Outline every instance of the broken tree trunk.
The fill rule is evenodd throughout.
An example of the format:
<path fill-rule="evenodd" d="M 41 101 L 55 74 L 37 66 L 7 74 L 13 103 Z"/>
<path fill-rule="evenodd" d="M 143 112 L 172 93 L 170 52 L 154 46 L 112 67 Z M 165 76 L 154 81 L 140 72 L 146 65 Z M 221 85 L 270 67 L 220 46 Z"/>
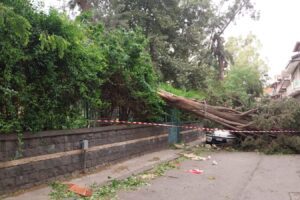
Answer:
<path fill-rule="evenodd" d="M 220 124 L 230 129 L 235 130 L 257 130 L 257 128 L 255 127 L 250 114 L 256 111 L 256 109 L 245 112 L 240 112 L 230 108 L 209 105 L 204 102 L 200 102 L 195 100 L 188 99 L 183 97 L 177 96 L 165 91 L 161 90 L 157 93 L 162 99 L 170 105 L 177 108 L 194 114 L 200 117 L 208 119 Z"/>

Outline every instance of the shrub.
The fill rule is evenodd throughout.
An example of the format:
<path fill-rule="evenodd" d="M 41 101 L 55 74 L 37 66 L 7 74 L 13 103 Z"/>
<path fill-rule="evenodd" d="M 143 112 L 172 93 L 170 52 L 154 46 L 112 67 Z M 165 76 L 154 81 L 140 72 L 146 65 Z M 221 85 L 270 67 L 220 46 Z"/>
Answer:
<path fill-rule="evenodd" d="M 34 132 L 41 130 L 73 128 L 84 127 L 88 122 L 83 116 L 83 110 L 91 110 L 102 111 L 106 108 L 110 112 L 109 117 L 117 107 L 125 117 L 121 119 L 127 120 L 130 114 L 136 118 L 144 120 L 155 117 L 159 113 L 161 101 L 156 94 L 157 80 L 151 64 L 151 57 L 146 50 L 148 43 L 141 31 L 137 30 L 116 30 L 105 32 L 101 24 L 89 23 L 81 23 L 82 17 L 77 20 L 73 21 L 53 10 L 46 14 L 37 10 L 31 5 L 29 0 L 3 0 L 0 6 L 0 133 L 6 133 L 28 131 Z"/>
<path fill-rule="evenodd" d="M 254 117 L 254 121 L 257 127 L 262 130 L 295 130 L 299 130 L 300 128 L 300 103 L 298 100 L 291 98 L 287 99 L 279 100 L 273 100 L 269 102 L 264 102 L 264 104 L 260 106 L 258 110 L 256 115 Z"/>
<path fill-rule="evenodd" d="M 263 152 L 267 154 L 299 154 L 300 152 L 300 136 L 293 136 L 284 134 L 280 134 L 275 138 L 268 135 L 258 136 L 260 137 L 247 136 L 239 145 L 238 143 L 238 148 L 248 151 L 259 150 L 257 151 Z"/>

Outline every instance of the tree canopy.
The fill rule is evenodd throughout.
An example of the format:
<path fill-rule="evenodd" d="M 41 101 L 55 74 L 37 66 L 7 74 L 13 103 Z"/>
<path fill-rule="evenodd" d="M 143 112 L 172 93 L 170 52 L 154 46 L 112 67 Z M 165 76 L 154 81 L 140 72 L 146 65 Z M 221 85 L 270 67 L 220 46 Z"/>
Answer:
<path fill-rule="evenodd" d="M 221 1 L 216 5 L 214 1 L 208 0 L 185 1 L 177 0 L 124 0 L 70 0 L 70 9 L 78 4 L 82 11 L 73 21 L 65 14 L 51 8 L 47 14 L 29 0 L 3 0 L 0 6 L 0 52 L 0 132 L 27 131 L 81 127 L 87 125 L 87 120 L 99 117 L 111 118 L 115 116 L 123 120 L 161 120 L 164 112 L 164 104 L 157 94 L 159 84 L 196 94 L 200 99 L 216 105 L 227 105 L 231 107 L 250 107 L 250 101 L 261 94 L 262 85 L 261 77 L 265 69 L 265 64 L 259 56 L 255 37 L 250 35 L 246 38 L 231 38 L 226 44 L 223 35 L 226 28 L 240 16 L 247 14 L 254 18 L 258 18 L 253 3 L 249 0 Z"/>
<path fill-rule="evenodd" d="M 35 9 L 29 1 L 3 1 L 0 5 L 0 34 L 1 38 L 0 47 L 0 111 L 0 132 L 23 131 L 35 131 L 39 130 L 69 128 L 82 126 L 87 123 L 82 114 L 86 104 L 89 110 L 105 109 L 109 107 L 113 109 L 120 107 L 120 111 L 127 103 L 131 102 L 144 107 L 145 112 L 138 112 L 128 105 L 126 109 L 138 116 L 142 116 L 145 120 L 158 110 L 161 102 L 154 92 L 157 84 L 151 64 L 150 56 L 146 50 L 148 43 L 144 36 L 139 31 L 129 30 L 116 30 L 106 34 L 101 24 L 90 25 L 82 22 L 83 17 L 73 21 L 53 9 L 47 14 Z M 130 100 L 123 98 L 130 93 Z"/>
<path fill-rule="evenodd" d="M 88 11 L 93 13 L 93 20 L 104 22 L 105 26 L 110 29 L 116 27 L 135 28 L 140 26 L 144 34 L 149 40 L 149 52 L 157 73 L 160 75 L 160 80 L 164 82 L 170 82 L 173 86 L 182 88 L 195 89 L 207 86 L 205 80 L 211 73 L 211 68 L 215 68 L 219 73 L 222 80 L 223 78 L 225 69 L 228 61 L 224 46 L 223 34 L 227 27 L 236 20 L 239 16 L 247 14 L 256 19 L 258 15 L 251 0 L 220 1 L 216 3 L 210 0 L 183 1 L 179 0 L 127 0 L 123 1 L 113 0 L 70 0 L 71 7 L 78 5 L 83 12 Z"/>
<path fill-rule="evenodd" d="M 236 38 L 229 38 L 225 46 L 227 50 L 232 57 L 232 63 L 229 65 L 230 67 L 224 81 L 224 86 L 228 96 L 231 96 L 235 102 L 241 106 L 248 107 L 249 102 L 254 102 L 252 98 L 258 97 L 263 93 L 264 76 L 267 72 L 267 66 L 265 62 L 261 57 L 259 53 L 260 43 L 254 35 L 250 34 L 244 38 L 240 37 Z"/>

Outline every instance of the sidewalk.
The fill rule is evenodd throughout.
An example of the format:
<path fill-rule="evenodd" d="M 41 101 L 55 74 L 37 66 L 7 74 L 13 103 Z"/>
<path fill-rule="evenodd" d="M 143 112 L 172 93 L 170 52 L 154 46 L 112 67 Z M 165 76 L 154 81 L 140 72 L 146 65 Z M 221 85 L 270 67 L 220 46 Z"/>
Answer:
<path fill-rule="evenodd" d="M 109 181 L 113 179 L 123 179 L 128 177 L 134 174 L 136 174 L 152 169 L 156 165 L 160 163 L 169 161 L 178 158 L 181 150 L 165 149 L 167 150 L 163 150 L 156 152 L 147 154 L 110 166 L 109 168 L 96 173 L 84 176 L 67 181 L 68 182 L 76 184 L 82 186 L 89 186 L 93 184 L 102 185 L 106 184 Z M 34 190 L 15 196 L 6 198 L 4 199 L 9 200 L 22 200 L 26 199 L 35 200 L 45 200 L 49 199 L 48 193 L 49 194 L 51 190 L 50 186 Z M 188 144 L 191 146 L 198 144 L 202 142 L 201 139 Z"/>

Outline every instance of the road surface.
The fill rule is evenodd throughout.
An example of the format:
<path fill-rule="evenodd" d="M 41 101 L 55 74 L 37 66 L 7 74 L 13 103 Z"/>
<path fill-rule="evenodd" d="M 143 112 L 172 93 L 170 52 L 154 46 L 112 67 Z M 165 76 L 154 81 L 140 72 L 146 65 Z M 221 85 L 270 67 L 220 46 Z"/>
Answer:
<path fill-rule="evenodd" d="M 211 154 L 212 159 L 208 161 L 195 161 L 189 160 L 185 161 L 181 164 L 180 169 L 170 170 L 163 176 L 151 181 L 149 186 L 142 187 L 135 191 L 124 191 L 118 193 L 118 199 L 125 200 L 217 200 L 300 200 L 300 155 L 265 155 L 256 153 L 234 152 L 221 152 Z M 195 168 L 204 170 L 203 174 L 198 175 L 187 173 L 186 170 Z M 212 165 L 213 160 L 217 161 L 218 165 Z"/>

